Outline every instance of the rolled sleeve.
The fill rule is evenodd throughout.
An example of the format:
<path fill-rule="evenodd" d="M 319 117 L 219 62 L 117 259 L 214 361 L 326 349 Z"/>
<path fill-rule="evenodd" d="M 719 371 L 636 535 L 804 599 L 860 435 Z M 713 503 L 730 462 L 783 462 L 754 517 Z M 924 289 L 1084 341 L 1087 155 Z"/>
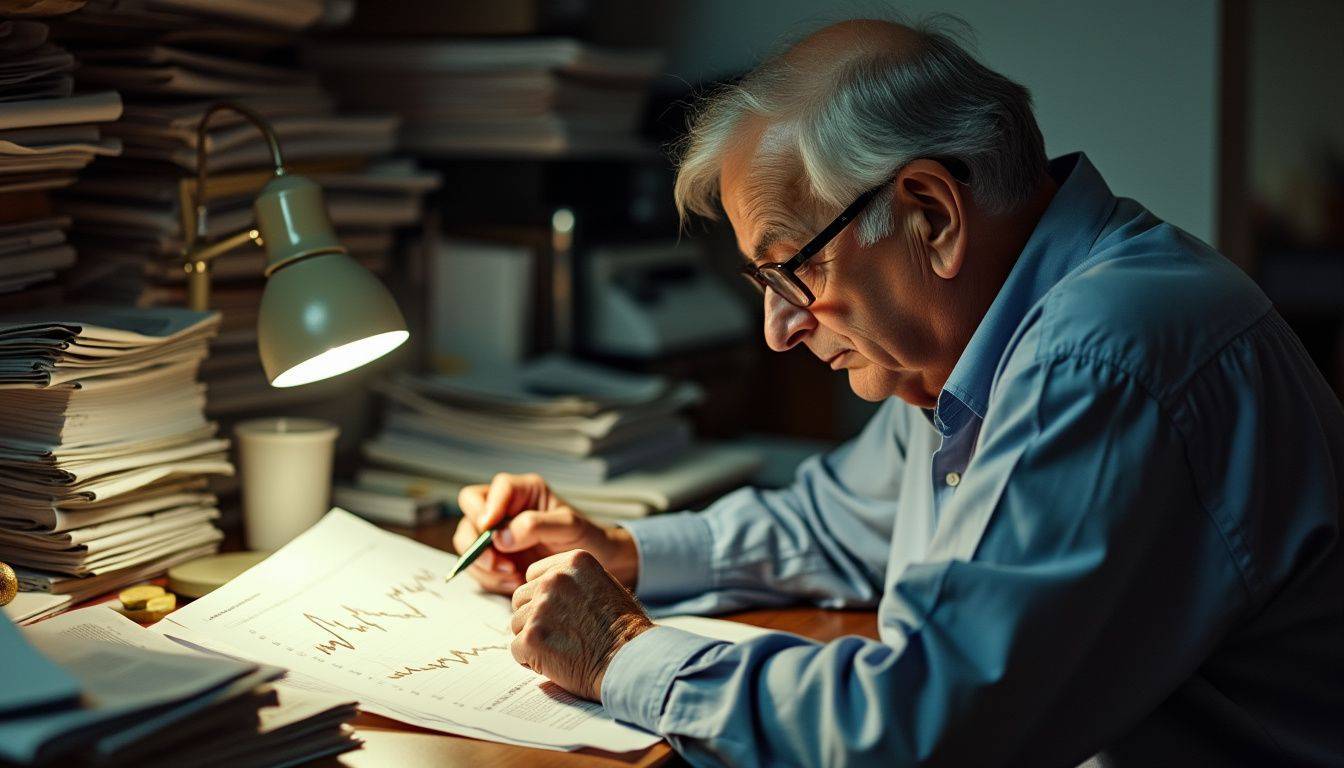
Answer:
<path fill-rule="evenodd" d="M 639 560 L 636 594 L 643 600 L 656 603 L 668 601 L 710 590 L 714 585 L 713 540 L 708 522 L 699 513 L 678 513 L 622 523 L 634 538 Z"/>
<path fill-rule="evenodd" d="M 656 626 L 635 638 L 617 652 L 608 667 L 602 683 L 601 697 L 608 714 L 614 718 L 655 732 L 672 685 L 679 671 L 710 649 L 727 643 L 670 627 Z"/>

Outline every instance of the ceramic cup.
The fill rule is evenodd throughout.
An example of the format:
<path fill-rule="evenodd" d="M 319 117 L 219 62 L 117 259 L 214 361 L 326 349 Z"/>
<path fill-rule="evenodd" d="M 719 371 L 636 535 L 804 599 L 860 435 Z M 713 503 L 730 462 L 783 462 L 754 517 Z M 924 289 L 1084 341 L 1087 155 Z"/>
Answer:
<path fill-rule="evenodd" d="M 330 508 L 333 457 L 338 427 L 330 422 L 314 419 L 280 417 L 256 419 L 240 422 L 235 428 L 241 478 L 246 547 L 253 550 L 268 551 L 277 549 L 316 523 Z"/>

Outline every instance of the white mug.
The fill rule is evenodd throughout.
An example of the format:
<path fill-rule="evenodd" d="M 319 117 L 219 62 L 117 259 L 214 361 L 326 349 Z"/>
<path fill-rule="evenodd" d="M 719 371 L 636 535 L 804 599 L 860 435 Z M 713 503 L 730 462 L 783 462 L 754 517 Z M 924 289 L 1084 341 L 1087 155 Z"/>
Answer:
<path fill-rule="evenodd" d="M 313 525 L 329 510 L 334 449 L 339 430 L 336 425 L 322 420 L 282 417 L 247 420 L 235 426 L 241 476 L 245 542 L 250 550 L 269 551 L 277 549 Z"/>

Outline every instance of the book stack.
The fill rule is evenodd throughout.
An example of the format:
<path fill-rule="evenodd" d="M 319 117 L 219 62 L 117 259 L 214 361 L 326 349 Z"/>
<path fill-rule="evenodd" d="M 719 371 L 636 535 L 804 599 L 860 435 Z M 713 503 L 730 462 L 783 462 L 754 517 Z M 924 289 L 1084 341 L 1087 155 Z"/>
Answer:
<path fill-rule="evenodd" d="M 394 112 L 402 117 L 401 145 L 418 154 L 457 156 L 529 156 L 639 154 L 650 150 L 637 136 L 650 82 L 660 72 L 661 56 L 655 52 L 606 50 L 567 38 L 523 38 L 487 40 L 384 40 L 322 45 L 309 54 L 346 105 Z"/>
<path fill-rule="evenodd" d="M 223 535 L 213 523 L 218 516 L 215 497 L 206 490 L 208 475 L 233 475 L 227 456 L 228 441 L 216 436 L 217 426 L 204 418 L 205 388 L 195 377 L 218 325 L 218 314 L 161 308 L 71 307 L 0 317 L 0 559 L 14 567 L 23 590 L 70 596 L 75 601 L 166 572 L 170 566 L 216 551 Z"/>
<path fill-rule="evenodd" d="M 318 19 L 323 3 L 277 3 L 272 15 L 259 3 L 95 3 L 63 19 L 57 33 L 85 62 L 75 75 L 81 83 L 118 90 L 126 101 L 124 115 L 106 130 L 124 144 L 123 155 L 59 195 L 59 211 L 73 220 L 73 237 L 81 252 L 81 268 L 68 287 L 83 297 L 144 307 L 185 305 L 187 293 L 181 259 L 188 227 L 194 220 L 198 150 L 204 149 L 210 178 L 204 193 L 206 242 L 243 231 L 253 224 L 252 200 L 271 176 L 271 154 L 262 132 L 242 116 L 230 110 L 213 114 L 202 142 L 197 127 L 213 105 L 224 99 L 253 110 L 275 129 L 289 171 L 307 176 L 323 186 L 331 221 L 350 254 L 379 275 L 389 274 L 396 229 L 420 221 L 423 196 L 438 185 L 438 176 L 407 159 L 393 157 L 398 119 L 388 114 L 354 114 L 338 110 L 313 73 L 297 63 L 302 27 Z M 210 386 L 209 414 L 228 415 L 303 402 L 324 391 L 322 387 L 275 389 L 267 385 L 256 351 L 256 317 L 263 285 L 264 252 L 250 242 L 212 261 L 212 305 L 223 314 L 221 329 L 202 374 Z M 216 17 L 237 13 L 236 23 L 221 25 Z"/>
<path fill-rule="evenodd" d="M 51 41 L 47 23 L 27 19 L 0 20 L 0 292 L 6 305 L 38 305 L 60 299 L 57 275 L 75 264 L 76 250 L 66 241 L 71 219 L 54 213 L 48 191 L 73 185 L 78 173 L 97 157 L 119 154 L 121 141 L 108 135 L 99 124 L 116 119 L 122 110 L 118 94 L 104 91 L 73 96 L 75 58 L 67 49 Z"/>
<path fill-rule="evenodd" d="M 563 498 L 598 519 L 632 518 L 681 507 L 749 480 L 760 464 L 753 451 L 693 444 L 691 427 L 678 412 L 700 401 L 700 391 L 692 384 L 675 384 L 660 377 L 633 375 L 559 357 L 546 357 L 513 369 L 477 372 L 458 376 L 400 375 L 376 386 L 390 401 L 382 432 L 363 444 L 363 454 L 377 466 L 366 466 L 356 475 L 356 487 L 380 493 L 453 498 L 462 485 L 489 482 L 495 473 L 540 473 Z"/>
<path fill-rule="evenodd" d="M 190 649 L 140 626 L 103 605 L 68 613 L 20 631 L 0 620 L 0 650 L 14 669 L 0 698 L 0 762 L 6 765 L 195 766 L 289 766 L 355 749 L 360 745 L 346 723 L 354 717 L 356 704 L 348 698 L 301 689 L 282 680 L 284 670 Z"/>

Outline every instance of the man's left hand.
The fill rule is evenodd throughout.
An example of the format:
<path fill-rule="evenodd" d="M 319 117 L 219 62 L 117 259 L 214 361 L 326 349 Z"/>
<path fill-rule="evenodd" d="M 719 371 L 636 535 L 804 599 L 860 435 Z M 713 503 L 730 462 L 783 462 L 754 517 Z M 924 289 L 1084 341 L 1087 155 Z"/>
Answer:
<path fill-rule="evenodd" d="M 573 694 L 596 701 L 600 700 L 601 684 L 610 661 L 623 645 L 654 625 L 631 593 L 606 571 L 595 557 L 583 550 L 573 550 L 551 556 L 533 563 L 526 572 L 526 582 L 515 590 L 512 601 L 514 611 L 511 627 L 516 636 L 511 646 L 512 655 L 522 665 L 550 679 Z"/>

